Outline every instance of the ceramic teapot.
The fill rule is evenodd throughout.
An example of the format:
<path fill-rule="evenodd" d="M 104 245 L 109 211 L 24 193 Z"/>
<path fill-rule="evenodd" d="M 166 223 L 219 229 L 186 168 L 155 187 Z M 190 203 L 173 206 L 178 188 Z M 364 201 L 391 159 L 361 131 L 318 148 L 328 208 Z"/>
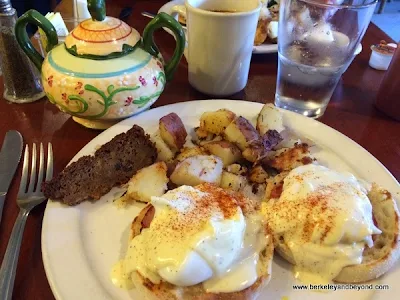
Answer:
<path fill-rule="evenodd" d="M 61 110 L 73 116 L 74 120 L 87 127 L 101 129 L 107 128 L 119 120 L 136 114 L 146 109 L 156 101 L 164 89 L 166 81 L 170 80 L 182 56 L 185 46 L 185 34 L 180 24 L 168 14 L 160 13 L 144 28 L 143 39 L 138 32 L 122 21 L 105 15 L 105 0 L 88 0 L 88 9 L 92 17 L 80 23 L 66 38 L 64 43 L 59 45 L 56 31 L 52 24 L 43 16 L 35 10 L 30 10 L 21 16 L 16 23 L 15 29 L 17 40 L 19 44 L 41 73 L 43 87 L 50 102 L 54 104 Z M 174 53 L 170 61 L 164 64 L 153 38 L 154 31 L 163 27 L 169 28 L 175 35 L 176 45 Z M 47 48 L 48 54 L 45 59 L 34 49 L 26 31 L 26 26 L 29 22 L 36 25 L 45 32 L 48 43 Z"/>

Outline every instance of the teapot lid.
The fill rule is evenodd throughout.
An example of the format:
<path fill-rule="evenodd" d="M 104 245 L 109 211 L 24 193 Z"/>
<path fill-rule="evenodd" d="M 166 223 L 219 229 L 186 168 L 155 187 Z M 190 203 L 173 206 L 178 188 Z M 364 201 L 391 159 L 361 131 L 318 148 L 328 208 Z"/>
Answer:
<path fill-rule="evenodd" d="M 97 59 L 114 57 L 125 54 L 131 51 L 141 38 L 140 34 L 134 29 L 124 22 L 116 18 L 105 16 L 105 0 L 88 0 L 88 9 L 93 19 L 88 19 L 80 23 L 65 39 L 65 46 L 70 53 L 77 56 L 82 56 Z"/>

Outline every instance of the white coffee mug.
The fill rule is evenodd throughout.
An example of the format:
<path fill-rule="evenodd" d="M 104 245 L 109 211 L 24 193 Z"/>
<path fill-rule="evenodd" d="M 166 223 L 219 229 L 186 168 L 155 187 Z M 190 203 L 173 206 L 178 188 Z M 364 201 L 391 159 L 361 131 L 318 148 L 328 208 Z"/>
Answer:
<path fill-rule="evenodd" d="M 188 47 L 189 83 L 195 88 L 203 93 L 215 96 L 228 96 L 240 91 L 246 86 L 254 41 L 261 5 L 259 0 L 185 0 L 185 6 L 174 6 L 172 10 L 185 16 L 187 25 Z"/>

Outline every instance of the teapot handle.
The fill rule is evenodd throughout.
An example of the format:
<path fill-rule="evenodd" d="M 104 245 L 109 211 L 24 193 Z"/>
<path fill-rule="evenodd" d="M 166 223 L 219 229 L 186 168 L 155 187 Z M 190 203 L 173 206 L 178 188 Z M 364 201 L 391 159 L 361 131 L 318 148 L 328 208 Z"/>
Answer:
<path fill-rule="evenodd" d="M 26 29 L 26 24 L 31 23 L 41 28 L 45 32 L 48 42 L 46 49 L 47 52 L 51 50 L 55 46 L 58 44 L 58 38 L 56 30 L 50 21 L 38 12 L 32 9 L 22 15 L 17 21 L 15 27 L 15 33 L 17 41 L 20 46 L 34 64 L 40 71 L 44 59 L 40 53 L 34 48 L 28 36 Z"/>
<path fill-rule="evenodd" d="M 182 27 L 174 18 L 167 14 L 162 12 L 155 17 L 145 28 L 143 34 L 143 46 L 144 50 L 148 52 L 152 55 L 157 57 L 159 53 L 159 50 L 154 41 L 153 37 L 154 31 L 160 28 L 165 27 L 169 29 L 174 33 L 176 41 L 176 45 L 174 53 L 172 57 L 169 62 L 165 64 L 164 68 L 166 76 L 167 81 L 171 80 L 174 72 L 175 71 L 182 56 L 186 45 L 186 39 L 184 31 Z"/>

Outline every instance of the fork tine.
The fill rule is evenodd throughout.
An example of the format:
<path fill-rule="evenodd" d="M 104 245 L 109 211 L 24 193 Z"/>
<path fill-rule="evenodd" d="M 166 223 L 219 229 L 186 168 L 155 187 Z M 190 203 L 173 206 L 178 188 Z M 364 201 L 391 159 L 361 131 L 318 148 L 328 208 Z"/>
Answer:
<path fill-rule="evenodd" d="M 33 143 L 32 148 L 32 154 L 31 169 L 30 180 L 28 189 L 27 193 L 32 193 L 35 185 L 36 177 L 36 168 L 37 154 L 36 145 L 37 144 Z"/>
<path fill-rule="evenodd" d="M 40 147 L 39 162 L 39 167 L 38 178 L 36 187 L 35 191 L 38 192 L 42 191 L 41 190 L 41 187 L 43 179 L 44 171 L 44 150 L 43 145 L 44 144 L 40 143 Z"/>
<path fill-rule="evenodd" d="M 46 179 L 44 180 L 48 181 L 52 179 L 53 173 L 53 155 L 52 144 L 50 143 L 48 143 L 47 164 L 46 177 Z"/>
<path fill-rule="evenodd" d="M 29 156 L 29 147 L 27 144 L 25 147 L 24 157 L 23 166 L 22 172 L 20 185 L 18 195 L 21 195 L 25 193 L 27 180 L 28 174 Z"/>

